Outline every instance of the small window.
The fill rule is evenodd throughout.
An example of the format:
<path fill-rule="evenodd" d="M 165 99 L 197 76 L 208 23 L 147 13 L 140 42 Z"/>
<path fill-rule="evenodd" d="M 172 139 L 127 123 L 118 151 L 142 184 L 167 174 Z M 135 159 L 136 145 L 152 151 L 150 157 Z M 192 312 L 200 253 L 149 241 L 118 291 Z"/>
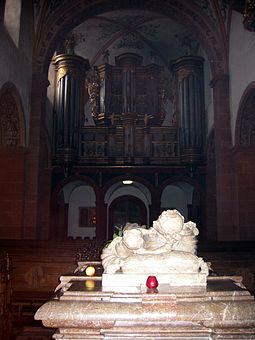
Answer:
<path fill-rule="evenodd" d="M 4 24 L 10 36 L 14 42 L 17 47 L 18 47 L 20 31 L 21 11 L 22 1 L 20 0 L 6 0 L 5 3 L 4 20 Z"/>

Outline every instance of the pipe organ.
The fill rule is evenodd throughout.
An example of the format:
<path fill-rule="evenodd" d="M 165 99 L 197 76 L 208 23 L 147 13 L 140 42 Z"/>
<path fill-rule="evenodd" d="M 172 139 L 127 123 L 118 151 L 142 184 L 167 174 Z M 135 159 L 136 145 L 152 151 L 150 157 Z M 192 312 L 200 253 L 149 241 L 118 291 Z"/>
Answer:
<path fill-rule="evenodd" d="M 91 68 L 86 77 L 86 84 L 94 125 L 86 126 L 82 123 L 84 112 L 85 73 L 88 69 L 89 65 L 88 61 L 76 55 L 59 55 L 52 60 L 56 68 L 55 111 L 55 160 L 57 164 L 98 165 L 148 165 L 195 164 L 202 161 L 204 138 L 204 106 L 203 61 L 202 57 L 187 56 L 177 59 L 172 65 L 172 78 L 171 89 L 167 88 L 164 80 L 165 72 L 163 67 L 154 63 L 143 65 L 143 57 L 133 53 L 125 53 L 115 58 L 115 66 L 107 63 Z M 166 114 L 166 95 L 169 91 L 172 95 L 172 108 L 175 119 L 172 124 L 163 124 Z"/>
<path fill-rule="evenodd" d="M 205 118 L 204 111 L 204 91 L 203 58 L 191 56 L 179 58 L 174 64 L 173 67 L 175 79 L 176 103 L 177 104 L 176 113 L 178 120 L 180 142 L 181 158 L 184 162 L 189 162 L 193 163 L 200 160 L 203 152 L 204 136 L 204 122 Z"/>
<path fill-rule="evenodd" d="M 56 69 L 56 83 L 55 94 L 54 117 L 55 157 L 56 162 L 60 164 L 74 164 L 77 160 L 80 141 L 81 117 L 83 113 L 84 101 L 84 91 L 85 71 L 88 69 L 89 65 L 88 61 L 78 56 L 70 54 L 62 54 L 55 57 L 52 61 Z"/>

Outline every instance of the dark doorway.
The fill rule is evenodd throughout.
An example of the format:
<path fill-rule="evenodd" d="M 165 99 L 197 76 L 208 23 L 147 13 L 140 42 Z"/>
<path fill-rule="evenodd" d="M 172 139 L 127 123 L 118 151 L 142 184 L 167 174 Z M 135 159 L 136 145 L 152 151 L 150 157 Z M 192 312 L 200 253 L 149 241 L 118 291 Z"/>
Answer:
<path fill-rule="evenodd" d="M 133 223 L 137 223 L 140 225 L 146 225 L 146 218 L 147 214 L 145 205 L 141 200 L 135 197 L 131 196 L 123 196 L 118 198 L 111 203 L 109 210 L 109 224 L 108 235 L 111 240 L 114 230 L 115 226 L 119 227 L 123 227 L 127 222 Z"/>

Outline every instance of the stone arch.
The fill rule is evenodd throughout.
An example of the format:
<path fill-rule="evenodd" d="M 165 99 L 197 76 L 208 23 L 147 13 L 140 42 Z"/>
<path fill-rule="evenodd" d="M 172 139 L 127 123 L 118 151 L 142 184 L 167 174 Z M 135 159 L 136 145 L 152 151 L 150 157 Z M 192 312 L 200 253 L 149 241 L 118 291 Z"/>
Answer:
<path fill-rule="evenodd" d="M 191 185 L 186 183 L 187 182 L 175 182 L 171 184 L 166 186 L 163 191 L 161 197 L 161 210 L 173 209 L 177 209 L 184 217 L 184 218 L 187 222 L 188 216 L 188 204 L 192 204 L 192 198 L 194 189 Z"/>
<path fill-rule="evenodd" d="M 73 186 L 72 190 L 69 194 L 68 203 L 68 231 L 67 235 L 74 238 L 81 237 L 81 238 L 88 237 L 93 238 L 96 234 L 96 194 L 93 188 L 85 182 L 81 182 Z"/>
<path fill-rule="evenodd" d="M 8 82 L 1 87 L 0 94 L 0 145 L 10 147 L 25 146 L 25 125 L 24 112 L 20 95 L 14 84 Z"/>
<path fill-rule="evenodd" d="M 123 8 L 147 9 L 156 12 L 161 13 L 189 26 L 196 34 L 207 54 L 210 61 L 213 76 L 226 73 L 228 69 L 227 62 L 227 55 L 225 47 L 224 35 L 217 29 L 220 25 L 205 11 L 197 3 L 185 2 L 179 0 L 173 1 L 161 1 L 160 6 L 158 0 L 153 0 L 148 3 L 144 0 L 131 1 L 125 0 L 120 2 L 115 0 L 93 0 L 89 1 L 75 0 L 54 8 L 50 8 L 50 4 L 46 4 L 41 10 L 41 14 L 38 23 L 38 28 L 44 22 L 43 28 L 37 36 L 34 53 L 34 72 L 47 72 L 50 60 L 56 47 L 57 43 L 61 40 L 61 36 L 85 20 L 96 14 Z"/>
<path fill-rule="evenodd" d="M 63 188 L 63 187 L 69 183 L 74 182 L 85 182 L 92 186 L 94 190 L 97 190 L 98 187 L 95 181 L 93 181 L 90 177 L 82 175 L 73 175 L 66 178 L 62 178 L 56 185 L 52 193 L 53 202 L 56 202 L 58 194 Z"/>
<path fill-rule="evenodd" d="M 149 183 L 136 176 L 131 175 L 127 176 L 119 176 L 108 182 L 105 188 L 104 200 L 107 208 L 107 236 L 111 234 L 113 230 L 112 219 L 112 215 L 110 211 L 114 206 L 112 203 L 121 200 L 129 195 L 130 201 L 135 200 L 141 204 L 141 207 L 144 207 L 144 209 L 140 208 L 145 211 L 144 216 L 146 216 L 146 222 L 144 219 L 144 224 L 149 225 L 149 208 L 151 204 L 152 196 L 152 192 Z M 128 178 L 132 179 L 133 183 L 130 185 L 125 185 L 121 182 Z"/>
<path fill-rule="evenodd" d="M 254 220 L 255 216 L 254 203 L 254 196 L 255 186 L 254 177 L 255 157 L 254 158 L 255 145 L 255 81 L 250 83 L 244 92 L 240 101 L 236 124 L 235 135 L 235 146 L 233 156 L 233 161 L 235 168 L 235 186 L 236 210 L 235 210 L 238 228 L 238 238 L 241 240 L 247 240 L 255 238 Z"/>
<path fill-rule="evenodd" d="M 147 225 L 147 218 L 148 210 L 145 204 L 145 202 L 135 195 L 128 194 L 126 195 L 121 195 L 117 197 L 110 203 L 109 208 L 110 213 L 109 217 L 107 234 L 107 238 L 111 239 L 114 231 L 114 209 L 121 204 L 129 202 L 134 206 L 131 207 L 135 210 L 135 206 L 139 212 L 140 217 L 139 215 L 140 221 L 136 216 L 135 220 L 127 220 L 123 223 L 129 222 L 133 223 L 137 223 L 141 225 Z M 122 227 L 124 226 L 123 224 Z"/>
<path fill-rule="evenodd" d="M 93 188 L 94 192 L 98 191 L 96 183 L 87 176 L 83 176 L 76 175 L 68 177 L 61 180 L 56 185 L 51 195 L 50 204 L 50 216 L 49 237 L 52 239 L 63 239 L 67 238 L 68 222 L 68 204 L 69 198 L 65 197 L 64 188 L 68 186 L 73 190 L 78 187 L 85 184 Z"/>
<path fill-rule="evenodd" d="M 107 191 L 114 185 L 123 181 L 123 180 L 130 179 L 137 183 L 140 183 L 145 189 L 146 187 L 151 196 L 153 192 L 153 186 L 150 182 L 146 180 L 142 177 L 132 174 L 124 174 L 126 175 L 117 176 L 106 182 L 103 188 L 104 190 L 105 195 Z"/>
<path fill-rule="evenodd" d="M 0 90 L 0 158 L 3 165 L 4 163 L 4 170 L 1 177 L 0 184 L 1 188 L 0 205 L 2 207 L 8 206 L 8 209 L 0 209 L 0 237 L 18 239 L 23 236 L 24 221 L 23 220 L 23 212 L 24 206 L 23 201 L 25 189 L 24 177 L 25 171 L 25 131 L 24 116 L 20 96 L 16 88 L 13 84 L 8 82 L 4 84 Z"/>
<path fill-rule="evenodd" d="M 185 184 L 193 188 L 192 199 L 191 197 L 191 202 L 193 202 L 194 198 L 197 202 L 199 200 L 200 205 L 196 207 L 197 211 L 190 211 L 188 215 L 192 215 L 189 218 L 198 224 L 200 232 L 199 238 L 201 239 L 205 239 L 206 235 L 205 214 L 206 205 L 205 204 L 205 190 L 197 180 L 191 177 L 185 176 L 173 176 L 168 179 L 161 184 L 160 188 L 161 192 L 161 196 L 162 196 L 164 189 L 169 186 L 175 186 L 180 188 Z M 194 216 L 197 215 L 195 221 L 193 216 Z M 188 208 L 192 209 L 192 205 Z M 174 209 L 174 206 L 170 207 Z"/>
<path fill-rule="evenodd" d="M 197 190 L 201 198 L 204 198 L 204 190 L 200 183 L 195 179 L 191 177 L 185 176 L 174 176 L 169 178 L 161 184 L 160 189 L 162 194 L 163 189 L 168 185 L 175 184 L 173 183 L 179 182 L 183 182 L 189 184 L 195 188 L 195 190 Z"/>
<path fill-rule="evenodd" d="M 235 133 L 235 145 L 239 146 L 238 145 L 246 147 L 251 146 L 255 146 L 255 89 L 255 82 L 251 82 L 244 92 L 241 98 L 237 117 Z"/>
<path fill-rule="evenodd" d="M 42 7 L 37 26 L 39 28 L 35 39 L 33 59 L 33 76 L 32 91 L 37 92 L 38 86 L 37 78 L 47 78 L 47 72 L 51 58 L 62 36 L 77 25 L 94 15 L 108 11 L 126 8 L 147 9 L 172 18 L 189 27 L 195 33 L 205 52 L 209 60 L 211 68 L 211 74 L 214 81 L 211 84 L 215 94 L 213 100 L 216 104 L 221 101 L 221 93 L 228 92 L 228 81 L 227 77 L 228 71 L 227 47 L 225 33 L 222 29 L 222 25 L 218 21 L 213 19 L 206 11 L 204 11 L 198 1 L 190 2 L 184 2 L 180 0 L 154 0 L 150 1 L 140 0 L 125 0 L 121 1 L 113 0 L 93 0 L 89 1 L 79 0 L 75 0 L 67 2 L 56 2 L 56 8 L 52 8 L 53 2 L 45 2 Z M 219 105 L 215 105 L 215 113 L 214 117 L 220 117 Z M 40 99 L 31 99 L 35 102 L 32 108 L 41 107 L 39 103 Z M 222 133 L 217 124 L 216 131 L 219 136 L 220 141 Z M 41 116 L 43 112 L 36 110 L 32 111 L 32 117 L 36 112 Z M 229 112 L 226 112 L 226 117 L 229 121 Z M 31 129 L 39 129 L 35 126 L 30 126 Z M 228 95 L 225 100 L 228 105 Z M 42 95 L 42 103 L 44 99 Z"/>

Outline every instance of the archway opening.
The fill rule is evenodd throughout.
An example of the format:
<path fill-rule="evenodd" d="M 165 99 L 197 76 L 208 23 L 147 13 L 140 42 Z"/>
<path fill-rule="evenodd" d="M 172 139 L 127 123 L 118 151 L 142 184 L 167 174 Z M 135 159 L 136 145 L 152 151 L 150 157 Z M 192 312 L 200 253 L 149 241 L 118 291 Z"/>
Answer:
<path fill-rule="evenodd" d="M 147 210 L 143 202 L 139 199 L 135 197 L 130 195 L 126 195 L 118 198 L 112 202 L 109 208 L 109 237 L 111 238 L 113 232 L 120 230 L 124 227 L 127 222 L 133 223 L 137 223 L 140 225 L 146 225 L 147 215 Z"/>
<path fill-rule="evenodd" d="M 199 230 L 201 231 L 204 227 L 202 224 L 201 199 L 200 194 L 197 189 L 189 183 L 183 181 L 179 181 L 166 186 L 163 191 L 161 197 L 161 210 L 176 209 L 183 215 L 186 222 L 190 220 L 196 223 Z"/>

